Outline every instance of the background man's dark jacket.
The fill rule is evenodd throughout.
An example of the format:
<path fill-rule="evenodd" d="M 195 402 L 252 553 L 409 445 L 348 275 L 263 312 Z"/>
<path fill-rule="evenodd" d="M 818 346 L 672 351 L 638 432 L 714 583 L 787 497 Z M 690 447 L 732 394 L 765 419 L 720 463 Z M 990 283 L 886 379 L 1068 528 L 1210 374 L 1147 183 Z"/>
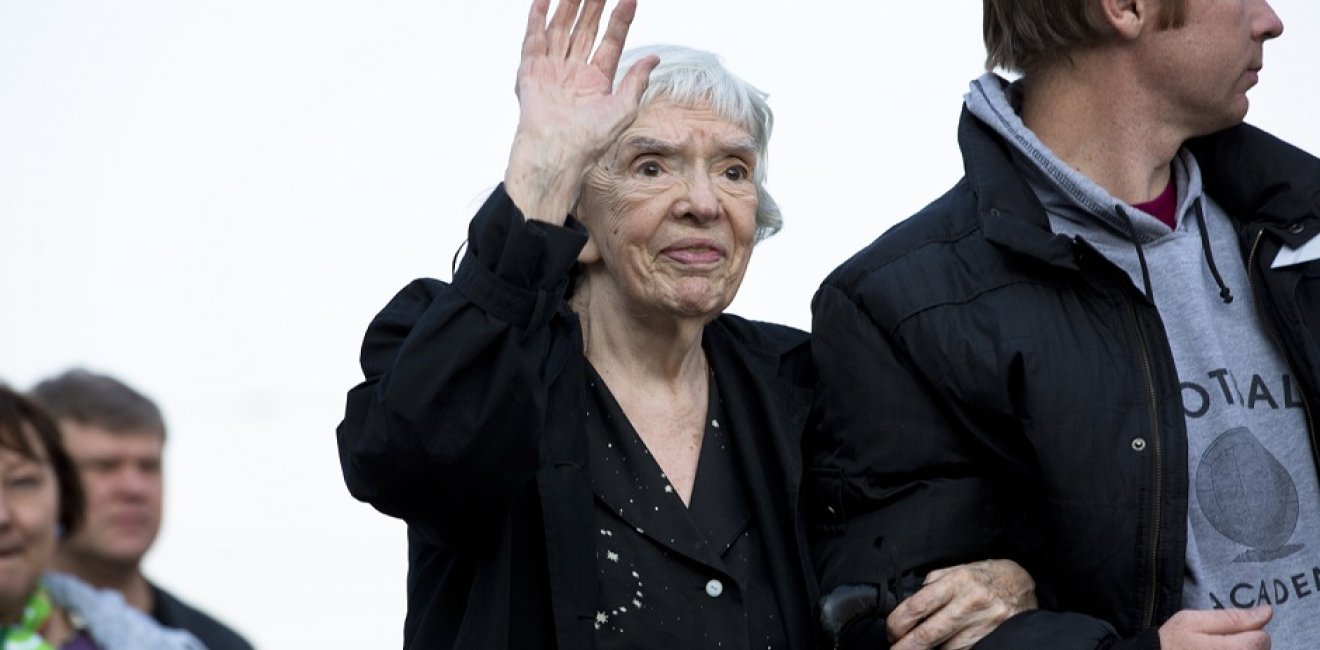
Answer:
<path fill-rule="evenodd" d="M 185 603 L 156 585 L 149 583 L 153 594 L 153 607 L 150 615 L 163 626 L 187 630 L 200 640 L 208 650 L 253 650 L 252 645 L 235 631 L 203 612 Z"/>

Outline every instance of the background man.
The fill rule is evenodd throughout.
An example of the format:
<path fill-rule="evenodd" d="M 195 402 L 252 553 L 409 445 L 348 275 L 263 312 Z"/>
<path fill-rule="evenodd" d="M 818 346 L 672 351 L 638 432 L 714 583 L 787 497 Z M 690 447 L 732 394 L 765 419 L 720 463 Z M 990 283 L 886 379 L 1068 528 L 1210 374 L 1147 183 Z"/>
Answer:
<path fill-rule="evenodd" d="M 149 614 L 165 626 L 186 629 L 203 641 L 209 650 L 251 650 L 251 645 L 234 631 L 150 582 L 141 572 L 141 560 L 155 540 L 161 523 L 163 490 L 162 455 L 166 431 L 160 411 L 151 400 L 114 378 L 76 369 L 39 383 L 31 392 L 58 421 L 65 446 L 79 469 L 88 503 L 84 526 L 62 540 L 56 560 L 57 569 L 73 574 L 98 587 L 119 590 L 129 604 Z"/>
<path fill-rule="evenodd" d="M 1024 73 L 1015 84 L 988 73 L 972 83 L 958 132 L 967 176 L 944 196 L 886 234 L 830 275 L 814 298 L 814 352 L 819 362 L 821 430 L 813 456 L 818 564 L 827 590 L 831 584 L 884 579 L 879 539 L 905 572 L 995 556 L 1016 559 L 1035 576 L 1042 610 L 1008 620 L 978 648 L 1265 648 L 1312 648 L 1320 630 L 1311 597 L 1320 592 L 1320 506 L 1315 444 L 1320 403 L 1320 214 L 1320 163 L 1309 155 L 1241 123 L 1263 62 L 1263 43 L 1282 34 L 1283 24 L 1265 0 L 984 0 L 988 63 Z"/>

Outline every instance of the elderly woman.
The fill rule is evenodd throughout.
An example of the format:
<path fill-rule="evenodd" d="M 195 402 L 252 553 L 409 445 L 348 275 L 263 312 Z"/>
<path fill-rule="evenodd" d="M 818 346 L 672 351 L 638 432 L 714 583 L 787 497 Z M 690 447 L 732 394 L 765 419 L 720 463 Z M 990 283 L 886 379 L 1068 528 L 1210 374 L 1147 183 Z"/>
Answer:
<path fill-rule="evenodd" d="M 0 650 L 56 650 L 205 650 L 201 643 L 186 632 L 163 629 L 146 615 L 128 606 L 116 592 L 98 591 L 70 576 L 49 572 L 60 531 L 74 531 L 81 521 L 84 499 L 75 466 L 62 448 L 56 423 L 35 404 L 7 387 L 0 386 L 0 628 L 3 634 Z"/>
<path fill-rule="evenodd" d="M 352 494 L 409 523 L 409 608 L 403 636 L 407 648 L 807 648 L 814 645 L 815 582 L 799 513 L 800 442 L 809 415 L 813 375 L 806 333 L 722 314 L 735 296 L 755 243 L 779 229 L 779 212 L 763 187 L 772 118 L 763 94 L 730 73 L 710 54 L 669 46 L 620 56 L 636 3 L 621 0 L 592 54 L 605 0 L 564 1 L 549 18 L 548 0 L 535 0 L 530 13 L 516 88 L 522 110 L 504 181 L 471 221 L 468 250 L 451 283 L 421 279 L 404 288 L 372 322 L 360 356 L 367 381 L 351 390 L 338 438 L 345 479 Z M 1029 596 L 1030 580 L 1004 590 L 981 589 L 982 605 L 933 617 L 954 598 L 931 595 L 910 622 L 933 621 L 958 631 L 1015 612 Z"/>

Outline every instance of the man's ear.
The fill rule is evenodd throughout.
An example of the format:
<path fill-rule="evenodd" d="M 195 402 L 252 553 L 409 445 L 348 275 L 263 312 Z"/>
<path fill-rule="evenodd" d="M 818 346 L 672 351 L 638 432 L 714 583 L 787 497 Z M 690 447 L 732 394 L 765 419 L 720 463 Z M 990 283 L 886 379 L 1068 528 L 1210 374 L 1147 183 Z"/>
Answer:
<path fill-rule="evenodd" d="M 1104 25 L 1119 37 L 1125 40 L 1135 40 L 1145 29 L 1155 27 L 1154 21 L 1158 13 L 1158 0 L 1098 0 L 1096 7 L 1098 17 Z"/>

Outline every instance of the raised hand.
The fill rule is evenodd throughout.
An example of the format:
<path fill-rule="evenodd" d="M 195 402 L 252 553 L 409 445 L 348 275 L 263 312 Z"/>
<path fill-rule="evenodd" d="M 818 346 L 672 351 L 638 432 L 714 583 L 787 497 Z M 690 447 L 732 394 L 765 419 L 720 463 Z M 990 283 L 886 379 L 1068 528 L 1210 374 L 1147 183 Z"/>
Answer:
<path fill-rule="evenodd" d="M 574 201 L 583 176 L 635 118 L 650 72 L 659 61 L 652 56 L 635 64 L 615 89 L 613 81 L 629 27 L 635 14 L 637 0 L 621 0 L 613 11 L 599 47 L 592 52 L 606 0 L 562 0 L 547 25 L 548 0 L 534 0 L 528 18 L 516 88 L 520 104 L 520 118 L 505 177 L 506 191 L 527 218 L 562 224 Z"/>

